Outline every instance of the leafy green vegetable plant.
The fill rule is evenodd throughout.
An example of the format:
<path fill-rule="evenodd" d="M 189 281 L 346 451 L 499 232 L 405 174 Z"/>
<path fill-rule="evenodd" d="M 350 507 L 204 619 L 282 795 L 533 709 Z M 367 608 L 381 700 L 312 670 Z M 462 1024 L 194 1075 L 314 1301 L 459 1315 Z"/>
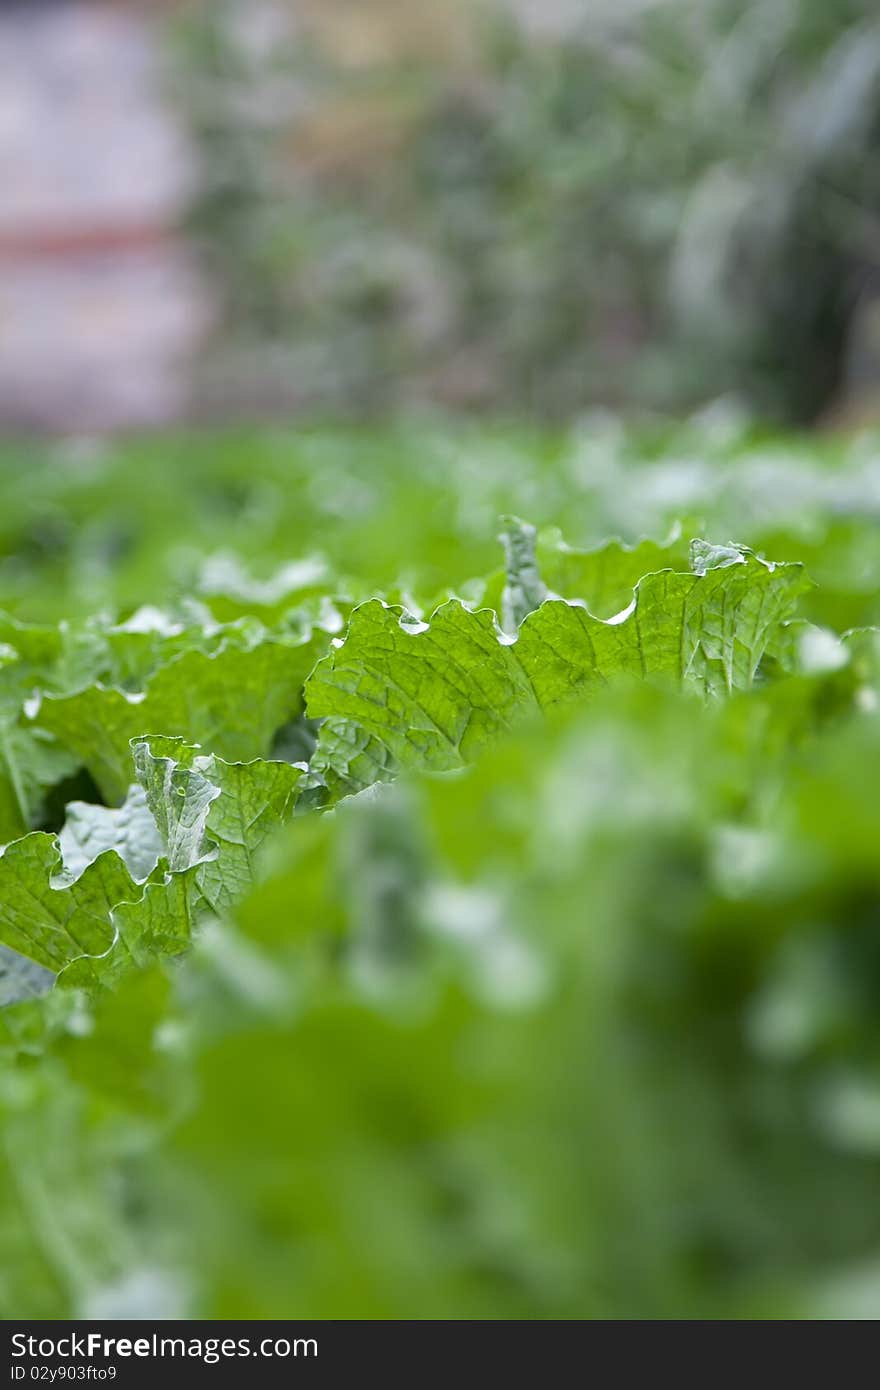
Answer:
<path fill-rule="evenodd" d="M 453 544 L 445 578 L 434 564 L 381 586 L 339 563 L 287 565 L 278 581 L 248 578 L 245 563 L 154 608 L 58 620 L 9 617 L 0 631 L 0 1115 L 3 1125 L 0 1311 L 8 1316 L 168 1315 L 370 1317 L 837 1316 L 871 1301 L 880 1231 L 878 904 L 879 639 L 868 585 L 820 583 L 797 556 L 797 534 L 770 518 L 780 551 L 691 538 L 658 512 L 656 534 L 573 549 L 556 530 L 503 519 L 504 567 L 469 580 Z M 564 494 L 567 455 L 546 474 Z M 436 518 L 416 517 L 427 549 Z M 839 542 L 839 517 L 825 528 L 832 553 Z"/>

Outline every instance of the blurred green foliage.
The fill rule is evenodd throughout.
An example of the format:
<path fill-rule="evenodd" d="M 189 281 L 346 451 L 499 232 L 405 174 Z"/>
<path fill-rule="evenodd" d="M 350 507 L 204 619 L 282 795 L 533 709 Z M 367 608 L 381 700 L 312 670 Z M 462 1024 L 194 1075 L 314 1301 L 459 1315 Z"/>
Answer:
<path fill-rule="evenodd" d="M 274 5 L 264 41 L 230 4 L 194 7 L 176 36 L 182 92 L 202 147 L 206 178 L 194 221 L 227 299 L 226 327 L 202 381 L 207 400 L 254 406 L 268 400 L 359 414 L 424 400 L 566 417 L 592 403 L 669 411 L 733 392 L 758 413 L 803 423 L 830 409 L 848 387 L 871 389 L 880 357 L 871 315 L 878 284 L 880 29 L 872 0 L 675 0 L 661 5 L 595 5 L 559 37 L 518 29 L 504 4 L 477 6 L 477 46 L 465 56 L 431 52 L 356 64 L 319 42 L 295 6 Z"/>
<path fill-rule="evenodd" d="M 838 630 L 880 621 L 880 564 L 872 530 L 880 510 L 876 436 L 801 438 L 756 431 L 735 412 L 718 407 L 679 424 L 630 429 L 601 412 L 562 432 L 430 418 L 370 431 L 354 426 L 193 432 L 106 442 L 0 444 L 0 585 L 5 610 L 26 621 L 82 618 L 101 610 L 123 618 L 144 601 L 165 606 L 192 594 L 208 599 L 221 622 L 251 614 L 271 623 L 282 612 L 288 587 L 307 594 L 348 582 L 359 592 L 416 593 L 424 606 L 498 567 L 498 517 L 512 510 L 543 528 L 558 527 L 575 546 L 593 546 L 614 535 L 629 543 L 646 534 L 666 540 L 673 525 L 718 541 L 743 540 L 775 560 L 804 560 L 820 588 L 807 601 L 807 615 Z M 293 558 L 311 561 L 285 584 L 283 569 Z M 259 584 L 282 570 L 277 600 Z M 563 571 L 552 577 L 566 591 Z"/>

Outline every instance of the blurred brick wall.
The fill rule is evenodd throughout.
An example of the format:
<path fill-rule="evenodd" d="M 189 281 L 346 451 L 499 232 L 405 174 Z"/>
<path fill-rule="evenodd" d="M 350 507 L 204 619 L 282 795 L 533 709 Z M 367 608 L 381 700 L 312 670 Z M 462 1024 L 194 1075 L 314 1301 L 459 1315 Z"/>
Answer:
<path fill-rule="evenodd" d="M 200 347 L 216 317 L 214 296 L 199 276 L 192 250 L 179 230 L 198 181 L 192 145 L 165 87 L 162 58 L 165 20 L 173 9 L 213 3 L 202 0 L 0 0 L 0 167 L 4 179 L 0 211 L 0 429 L 37 428 L 78 433 L 159 424 L 187 415 Z M 306 34 L 332 62 L 354 70 L 428 59 L 467 69 L 473 55 L 473 12 L 494 3 L 507 4 L 528 27 L 559 29 L 581 13 L 582 0 L 379 0 L 244 0 L 226 11 L 250 44 L 273 43 L 273 35 Z M 356 86 L 355 98 L 338 97 L 300 118 L 288 152 L 299 172 L 320 177 L 394 158 L 401 131 L 399 106 L 379 86 Z M 631 6 L 647 0 L 614 0 Z"/>
<path fill-rule="evenodd" d="M 4 176 L 0 205 L 0 428 L 35 427 L 79 431 L 154 424 L 176 417 L 186 408 L 187 366 L 207 320 L 208 304 L 186 247 L 176 231 L 194 180 L 192 154 L 163 97 L 158 37 L 152 28 L 161 6 L 30 0 L 22 5 L 0 5 L 0 167 Z"/>

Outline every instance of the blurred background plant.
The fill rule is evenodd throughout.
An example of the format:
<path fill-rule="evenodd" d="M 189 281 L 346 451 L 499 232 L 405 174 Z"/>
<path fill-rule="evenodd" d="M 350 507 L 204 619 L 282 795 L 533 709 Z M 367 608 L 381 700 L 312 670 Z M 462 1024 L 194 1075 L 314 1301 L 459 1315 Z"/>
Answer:
<path fill-rule="evenodd" d="M 186 7 L 173 32 L 178 88 L 197 138 L 205 177 L 191 219 L 225 305 L 222 330 L 202 366 L 202 402 L 274 403 L 349 414 L 426 404 L 567 416 L 597 402 L 616 408 L 679 411 L 720 395 L 733 395 L 756 413 L 798 423 L 814 421 L 873 388 L 880 363 L 877 322 L 880 251 L 880 24 L 871 0 L 630 0 L 615 4 L 458 3 L 439 11 L 427 0 L 260 0 L 246 9 L 227 1 Z"/>
<path fill-rule="evenodd" d="M 616 410 L 677 413 L 723 395 L 762 417 L 799 423 L 871 415 L 880 368 L 880 171 L 876 154 L 880 106 L 880 21 L 870 0 L 452 0 L 441 8 L 426 0 L 170 0 L 160 5 L 134 0 L 16 0 L 0 5 L 0 155 L 7 170 L 7 196 L 0 214 L 0 423 L 77 430 L 157 423 L 182 416 L 305 412 L 359 417 L 431 407 L 567 417 L 597 403 Z"/>

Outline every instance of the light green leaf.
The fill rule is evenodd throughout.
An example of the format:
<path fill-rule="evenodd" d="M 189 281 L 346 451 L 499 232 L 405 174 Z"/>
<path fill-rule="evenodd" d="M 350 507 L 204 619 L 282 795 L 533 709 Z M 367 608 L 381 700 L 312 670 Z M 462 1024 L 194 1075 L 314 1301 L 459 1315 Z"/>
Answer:
<path fill-rule="evenodd" d="M 167 847 L 169 866 L 173 872 L 197 868 L 193 881 L 204 900 L 215 911 L 233 902 L 254 880 L 254 855 L 269 833 L 292 817 L 298 787 L 305 770 L 304 766 L 258 759 L 247 763 L 229 763 L 175 738 L 151 738 L 135 742 L 134 757 L 138 776 Z"/>
<path fill-rule="evenodd" d="M 152 873 L 164 848 L 155 820 L 147 804 L 145 793 L 140 785 L 132 785 L 121 807 L 117 809 L 81 802 L 69 802 L 65 823 L 59 834 L 59 838 L 66 876 L 72 881 L 80 877 L 87 866 L 106 850 L 116 850 L 136 881 L 143 881 Z"/>
<path fill-rule="evenodd" d="M 393 780 L 401 767 L 398 759 L 382 739 L 351 719 L 329 717 L 321 724 L 318 742 L 309 766 L 309 775 L 302 793 L 303 799 L 310 795 L 317 806 L 335 800 L 351 791 Z"/>
<path fill-rule="evenodd" d="M 256 852 L 268 836 L 293 815 L 299 783 L 305 772 L 304 768 L 281 762 L 262 761 L 232 764 L 214 758 L 207 774 L 219 787 L 220 795 L 210 806 L 207 821 L 207 834 L 217 847 L 217 854 L 197 867 L 197 880 L 202 894 L 213 910 L 218 911 L 236 901 L 254 881 Z"/>
<path fill-rule="evenodd" d="M 226 644 L 213 653 L 190 650 L 159 669 L 148 681 L 143 693 L 134 694 L 98 683 L 65 698 L 45 697 L 36 717 L 39 726 L 54 733 L 62 744 L 77 754 L 110 802 L 121 802 L 132 779 L 131 739 L 153 732 L 179 736 L 214 748 L 221 757 L 247 760 L 267 754 L 275 730 L 302 711 L 302 683 L 330 638 L 317 628 L 304 640 L 289 642 L 267 638 L 247 648 Z"/>
<path fill-rule="evenodd" d="M 172 738 L 139 742 L 134 753 L 144 788 L 131 793 L 120 811 L 85 806 L 61 840 L 70 850 L 66 867 L 62 862 L 58 839 L 37 832 L 11 844 L 0 858 L 0 941 L 48 969 L 62 972 L 61 984 L 83 988 L 106 987 L 129 968 L 160 956 L 175 956 L 188 947 L 197 917 L 230 906 L 254 880 L 254 856 L 267 835 L 291 816 L 303 768 L 284 763 L 228 764 Z M 159 831 L 167 854 L 168 872 L 146 884 L 136 882 L 120 855 L 123 849 L 142 871 L 148 858 L 154 865 Z M 106 850 L 84 866 L 81 862 L 99 839 L 117 835 L 117 848 Z M 150 816 L 150 855 L 144 843 L 132 844 L 131 835 Z"/>
<path fill-rule="evenodd" d="M 535 527 L 515 517 L 503 517 L 500 537 L 505 553 L 506 584 L 503 592 L 501 613 L 503 626 L 506 631 L 514 633 L 528 614 L 538 607 L 548 596 L 548 590 L 539 571 L 536 555 L 536 531 Z"/>
<path fill-rule="evenodd" d="M 811 586 L 799 564 L 772 566 L 742 548 L 721 565 L 693 575 L 664 571 L 647 576 L 637 585 L 631 607 L 604 623 L 575 604 L 547 603 L 524 625 L 517 645 L 519 657 L 543 708 L 597 681 L 606 681 L 622 674 L 695 682 L 707 692 L 749 688 L 770 639 L 794 611 L 798 596 Z"/>
<path fill-rule="evenodd" d="M 210 849 L 205 840 L 206 823 L 211 804 L 220 794 L 220 788 L 210 781 L 200 763 L 212 764 L 213 758 L 198 759 L 198 746 L 190 747 L 183 739 L 158 737 L 133 743 L 134 768 L 161 839 L 171 872 L 182 872 L 199 862 Z"/>

